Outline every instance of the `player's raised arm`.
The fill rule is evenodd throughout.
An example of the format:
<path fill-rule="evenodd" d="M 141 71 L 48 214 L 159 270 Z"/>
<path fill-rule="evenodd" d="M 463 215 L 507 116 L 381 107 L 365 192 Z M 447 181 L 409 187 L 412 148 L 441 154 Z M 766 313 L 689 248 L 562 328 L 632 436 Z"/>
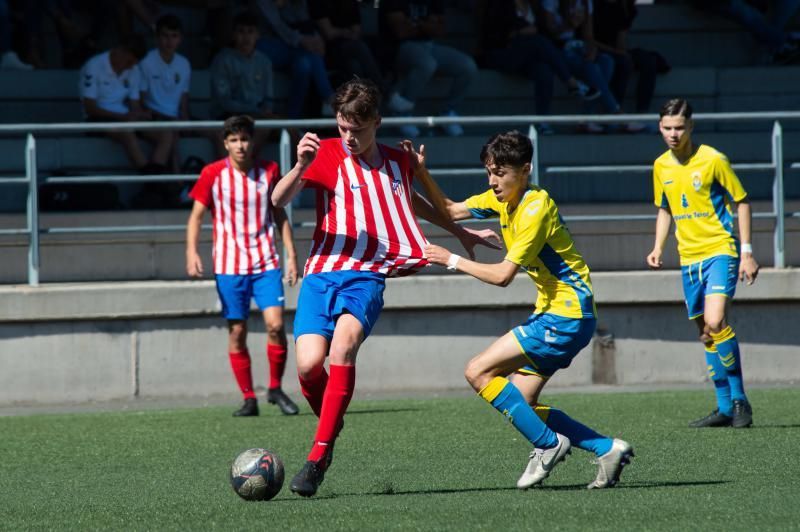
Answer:
<path fill-rule="evenodd" d="M 437 245 L 429 244 L 425 249 L 426 258 L 432 263 L 444 266 L 450 270 L 459 271 L 466 273 L 488 284 L 504 287 L 511 284 L 520 266 L 508 260 L 504 260 L 498 263 L 490 264 L 477 262 L 454 254 L 445 248 Z"/>
<path fill-rule="evenodd" d="M 648 255 L 646 259 L 648 266 L 653 269 L 660 269 L 663 263 L 661 258 L 671 224 L 671 214 L 669 210 L 663 207 L 660 207 L 657 215 L 656 226 L 653 250 Z"/>
<path fill-rule="evenodd" d="M 739 279 L 750 285 L 755 282 L 760 267 L 753 255 L 752 243 L 751 239 L 752 235 L 751 231 L 752 217 L 750 202 L 746 199 L 738 203 L 737 208 L 740 242 L 741 240 L 741 256 L 739 270 Z"/>
<path fill-rule="evenodd" d="M 272 203 L 276 207 L 283 207 L 289 203 L 297 195 L 304 185 L 302 178 L 303 174 L 311 164 L 315 158 L 320 146 L 320 139 L 315 133 L 307 132 L 302 138 L 297 146 L 297 162 L 293 168 L 278 181 L 271 196 Z"/>
<path fill-rule="evenodd" d="M 191 277 L 202 277 L 203 273 L 203 267 L 202 260 L 198 252 L 198 246 L 203 217 L 207 209 L 205 205 L 199 201 L 195 201 L 187 223 L 186 238 L 186 268 L 187 274 Z"/>

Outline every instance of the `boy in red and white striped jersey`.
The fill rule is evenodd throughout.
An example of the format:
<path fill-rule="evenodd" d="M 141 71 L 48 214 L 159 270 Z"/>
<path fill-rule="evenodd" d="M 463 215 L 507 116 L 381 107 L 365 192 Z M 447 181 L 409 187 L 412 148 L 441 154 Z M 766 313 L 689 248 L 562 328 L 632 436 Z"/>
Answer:
<path fill-rule="evenodd" d="M 286 361 L 287 342 L 283 324 L 284 298 L 279 255 L 275 245 L 275 226 L 279 226 L 287 254 L 286 272 L 290 286 L 297 281 L 296 257 L 291 228 L 283 209 L 272 206 L 269 196 L 280 176 L 276 162 L 255 160 L 253 153 L 254 122 L 250 116 L 235 116 L 226 120 L 223 127 L 223 142 L 229 157 L 205 166 L 190 195 L 195 201 L 187 226 L 187 273 L 193 277 L 202 277 L 203 267 L 197 248 L 202 221 L 206 211 L 211 209 L 213 221 L 213 244 L 212 253 L 216 284 L 222 307 L 222 314 L 228 320 L 229 334 L 228 344 L 230 365 L 244 398 L 244 405 L 235 412 L 235 416 L 258 416 L 257 400 L 253 388 L 251 361 L 246 342 L 248 317 L 252 297 L 262 311 L 268 335 L 267 354 L 270 370 L 268 401 L 277 405 L 285 415 L 298 414 L 298 408 L 282 390 L 281 383 Z"/>
<path fill-rule="evenodd" d="M 491 233 L 469 231 L 457 225 L 413 189 L 414 174 L 408 152 L 376 143 L 376 133 L 381 121 L 379 114 L 380 92 L 370 81 L 354 79 L 341 86 L 334 96 L 333 105 L 340 137 L 322 140 L 314 133 L 306 133 L 297 146 L 297 165 L 275 185 L 272 200 L 276 206 L 284 206 L 305 186 L 314 187 L 317 195 L 317 224 L 298 302 L 294 325 L 298 371 L 302 391 L 319 420 L 313 445 L 303 469 L 291 480 L 290 489 L 303 497 L 315 494 L 332 459 L 333 444 L 343 425 L 343 417 L 354 391 L 356 355 L 360 346 L 369 334 L 381 311 L 386 277 L 412 274 L 428 264 L 423 252 L 427 242 L 416 219 L 417 215 L 439 225 L 458 237 L 470 253 L 476 243 L 489 244 L 482 238 Z M 417 175 L 428 191 L 433 190 L 429 174 Z M 328 374 L 323 366 L 326 358 L 330 360 Z"/>

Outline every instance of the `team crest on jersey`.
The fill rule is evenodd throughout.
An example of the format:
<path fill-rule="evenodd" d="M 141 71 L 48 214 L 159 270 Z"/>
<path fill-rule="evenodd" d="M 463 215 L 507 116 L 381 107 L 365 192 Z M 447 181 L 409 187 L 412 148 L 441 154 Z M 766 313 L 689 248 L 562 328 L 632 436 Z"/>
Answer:
<path fill-rule="evenodd" d="M 403 191 L 402 184 L 400 180 L 401 179 L 395 178 L 392 180 L 391 187 L 394 194 L 399 196 L 402 195 Z"/>
<path fill-rule="evenodd" d="M 692 185 L 695 190 L 695 191 L 699 191 L 701 189 L 702 185 L 701 176 L 700 172 L 696 172 L 692 173 Z"/>

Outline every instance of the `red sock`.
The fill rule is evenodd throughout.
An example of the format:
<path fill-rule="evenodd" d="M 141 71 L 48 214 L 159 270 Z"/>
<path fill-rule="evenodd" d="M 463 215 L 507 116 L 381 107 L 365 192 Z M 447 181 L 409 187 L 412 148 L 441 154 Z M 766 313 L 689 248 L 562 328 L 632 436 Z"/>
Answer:
<path fill-rule="evenodd" d="M 245 399 L 256 398 L 255 394 L 253 390 L 253 384 L 251 370 L 251 361 L 249 352 L 246 350 L 241 352 L 230 352 L 229 355 L 230 364 L 236 380 Z"/>
<path fill-rule="evenodd" d="M 299 379 L 302 393 L 306 399 L 316 416 L 320 418 L 323 403 L 323 399 L 328 382 L 328 374 L 323 366 L 320 366 L 317 374 L 306 378 L 300 377 Z"/>
<path fill-rule="evenodd" d="M 280 345 L 267 344 L 267 356 L 269 364 L 269 389 L 281 388 L 282 378 L 284 374 L 287 357 L 287 350 L 286 346 Z"/>
<path fill-rule="evenodd" d="M 322 461 L 337 435 L 341 423 L 354 391 L 355 383 L 355 366 L 334 365 L 330 364 L 330 380 L 324 395 L 322 409 L 313 446 L 307 458 L 310 461 L 318 462 Z"/>

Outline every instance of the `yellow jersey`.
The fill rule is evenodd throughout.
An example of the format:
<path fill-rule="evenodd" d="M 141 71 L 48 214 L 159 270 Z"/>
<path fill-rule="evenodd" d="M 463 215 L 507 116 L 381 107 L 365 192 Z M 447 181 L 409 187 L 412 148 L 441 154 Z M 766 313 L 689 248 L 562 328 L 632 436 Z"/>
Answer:
<path fill-rule="evenodd" d="M 555 203 L 546 191 L 537 187 L 531 187 L 524 195 L 514 212 L 508 213 L 508 204 L 497 200 L 492 190 L 468 198 L 465 203 L 474 218 L 482 219 L 499 216 L 502 235 L 508 251 L 505 259 L 518 265 L 526 271 L 537 287 L 536 313 L 549 313 L 570 318 L 584 318 L 597 317 L 589 269 L 576 248 Z"/>
<path fill-rule="evenodd" d="M 693 264 L 717 255 L 738 256 L 738 240 L 734 233 L 731 203 L 743 201 L 747 195 L 725 155 L 706 145 L 701 145 L 685 164 L 681 164 L 669 150 L 656 159 L 653 172 L 654 200 L 656 206 L 669 209 L 675 222 L 675 229 L 681 265 Z"/>

